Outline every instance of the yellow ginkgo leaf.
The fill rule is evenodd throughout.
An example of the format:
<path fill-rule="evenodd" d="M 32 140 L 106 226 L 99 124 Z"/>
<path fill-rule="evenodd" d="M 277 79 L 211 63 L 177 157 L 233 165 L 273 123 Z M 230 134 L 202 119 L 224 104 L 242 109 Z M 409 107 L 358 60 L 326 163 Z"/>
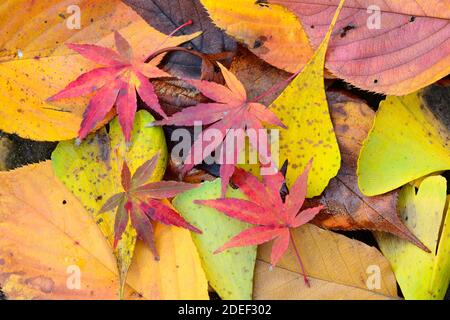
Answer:
<path fill-rule="evenodd" d="M 83 206 L 54 174 L 51 161 L 21 168 L 13 171 L 0 173 L 0 267 L 0 286 L 8 299 L 118 299 L 119 278 L 116 260 L 110 246 L 93 219 Z M 131 266 L 124 295 L 128 299 L 208 299 L 208 287 L 198 254 L 189 231 L 183 229 L 156 224 L 155 229 L 155 237 L 156 245 L 160 251 L 160 261 L 155 261 L 150 249 L 141 242 L 137 243 L 135 256 Z"/>
<path fill-rule="evenodd" d="M 118 31 L 129 41 L 138 57 L 144 59 L 164 42 L 164 46 L 175 46 L 197 37 L 199 33 L 166 39 L 166 35 L 149 26 L 138 14 L 119 0 L 77 0 L 70 3 L 62 0 L 39 1 L 27 0 L 3 0 L 0 9 L 0 93 L 0 130 L 10 133 L 15 133 L 22 137 L 42 141 L 58 141 L 76 138 L 89 98 L 78 98 L 49 103 L 45 101 L 61 90 L 68 84 L 82 74 L 98 66 L 66 47 L 67 43 L 95 44 L 114 49 L 114 31 Z M 81 12 L 80 28 L 70 27 L 76 18 L 74 8 L 79 8 Z"/>
<path fill-rule="evenodd" d="M 300 22 L 294 14 L 285 8 L 280 6 L 272 6 L 269 8 L 263 4 L 257 5 L 254 0 L 229 0 L 225 1 L 209 0 L 201 0 L 201 2 L 207 10 L 213 21 L 218 27 L 226 31 L 227 34 L 246 44 L 250 51 L 270 64 L 274 65 L 289 72 L 294 73 L 305 66 L 313 54 L 313 50 L 310 45 L 308 38 L 302 27 Z"/>
<path fill-rule="evenodd" d="M 78 148 L 72 140 L 60 143 L 52 155 L 53 165 L 56 174 L 71 191 L 75 194 L 95 220 L 108 241 L 112 244 L 114 240 L 114 225 L 116 210 L 113 210 L 99 214 L 100 209 L 110 197 L 123 191 L 121 184 L 121 173 L 123 162 L 126 161 L 132 172 L 159 152 L 159 160 L 151 180 L 156 181 L 163 179 L 167 161 L 167 148 L 164 134 L 161 128 L 145 128 L 145 124 L 155 120 L 146 110 L 137 112 L 132 135 L 131 145 L 127 147 L 117 118 L 111 123 L 109 136 L 103 128 L 96 134 L 90 135 Z M 132 260 L 136 238 L 136 232 L 129 224 L 118 245 L 116 255 L 118 259 L 121 279 L 123 284 L 125 280 L 127 271 Z"/>
<path fill-rule="evenodd" d="M 271 108 L 288 128 L 280 132 L 279 154 L 281 163 L 288 159 L 290 165 L 286 178 L 289 188 L 301 173 L 310 160 L 314 159 L 308 182 L 308 197 L 319 196 L 328 184 L 330 179 L 336 176 L 339 170 L 341 160 L 340 153 L 330 116 L 325 92 L 324 79 L 324 70 L 325 58 L 331 34 L 343 5 L 344 1 L 341 1 L 325 38 L 311 60 L 301 72 L 272 104 Z"/>
<path fill-rule="evenodd" d="M 441 121 L 433 114 L 429 108 L 439 96 L 441 88 L 435 87 L 430 87 L 422 91 L 407 96 L 399 97 L 391 96 L 381 103 L 372 129 L 361 150 L 358 165 L 358 181 L 360 189 L 364 194 L 370 196 L 382 194 L 395 189 L 407 183 L 432 173 L 450 169 L 450 150 L 449 146 L 450 136 L 449 131 Z"/>
<path fill-rule="evenodd" d="M 403 220 L 406 225 L 432 252 L 428 253 L 405 241 L 392 235 L 379 233 L 375 235 L 382 252 L 390 262 L 399 284 L 406 299 L 444 299 L 450 280 L 450 210 L 445 215 L 447 180 L 440 176 L 432 176 L 424 180 L 421 184 L 417 194 L 414 187 L 408 184 L 400 191 L 398 206 Z"/>

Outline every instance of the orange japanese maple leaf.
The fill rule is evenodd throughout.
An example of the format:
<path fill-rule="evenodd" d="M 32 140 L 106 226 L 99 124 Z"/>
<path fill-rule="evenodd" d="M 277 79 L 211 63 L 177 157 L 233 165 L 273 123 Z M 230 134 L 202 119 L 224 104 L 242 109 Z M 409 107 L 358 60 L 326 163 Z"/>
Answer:
<path fill-rule="evenodd" d="M 285 128 L 283 124 L 274 113 L 265 106 L 257 102 L 261 97 L 249 101 L 245 88 L 235 75 L 218 62 L 227 86 L 211 82 L 191 79 L 185 81 L 197 88 L 203 95 L 215 102 L 202 103 L 195 106 L 186 108 L 167 119 L 151 123 L 150 126 L 161 125 L 193 126 L 200 125 L 211 125 L 201 133 L 192 146 L 184 161 L 183 173 L 189 172 L 196 164 L 200 163 L 209 155 L 204 147 L 205 135 L 216 135 L 212 131 L 219 132 L 222 139 L 214 142 L 215 147 L 209 149 L 214 149 L 221 159 L 220 175 L 222 179 L 222 197 L 225 196 L 226 188 L 233 173 L 240 152 L 245 148 L 245 144 L 234 144 L 234 135 L 240 133 L 250 137 L 249 130 L 252 129 L 257 134 L 257 138 L 252 137 L 249 141 L 252 147 L 258 152 L 260 159 L 266 166 L 270 160 L 270 145 L 267 133 L 261 123 L 265 123 Z M 263 151 L 258 141 L 264 141 L 265 146 Z M 201 157 L 193 155 L 200 152 Z"/>
<path fill-rule="evenodd" d="M 115 31 L 115 44 L 117 52 L 108 48 L 87 44 L 67 44 L 68 47 L 90 60 L 104 66 L 85 73 L 72 82 L 64 89 L 47 100 L 49 101 L 77 97 L 95 92 L 83 116 L 83 120 L 78 135 L 78 141 L 84 139 L 109 112 L 115 104 L 122 130 L 127 142 L 131 141 L 131 136 L 137 105 L 136 91 L 147 106 L 165 118 L 168 118 L 161 107 L 153 86 L 147 79 L 167 77 L 171 77 L 171 75 L 160 69 L 150 61 L 149 63 L 135 57 L 128 41 L 119 33 Z M 169 37 L 183 27 L 193 22 L 189 22 L 176 29 Z"/>
<path fill-rule="evenodd" d="M 154 240 L 152 220 L 160 222 L 167 225 L 172 225 L 188 229 L 197 233 L 201 233 L 201 231 L 188 223 L 174 210 L 159 200 L 174 197 L 180 193 L 197 187 L 198 185 L 172 181 L 163 181 L 146 183 L 152 175 L 157 163 L 158 154 L 137 169 L 133 177 L 126 162 L 123 163 L 121 176 L 121 180 L 124 191 L 114 195 L 107 200 L 101 209 L 100 213 L 106 212 L 117 208 L 114 230 L 114 248 L 116 248 L 118 243 L 130 220 L 132 225 L 136 231 L 139 238 L 145 242 L 151 249 L 156 259 L 159 259 Z"/>
<path fill-rule="evenodd" d="M 263 176 L 263 182 L 259 181 L 256 177 L 241 169 L 236 169 L 232 181 L 247 196 L 248 200 L 236 199 L 232 198 L 211 200 L 196 200 L 195 203 L 216 209 L 235 219 L 255 225 L 235 236 L 214 253 L 219 253 L 230 248 L 236 247 L 258 245 L 275 239 L 272 248 L 271 263 L 274 267 L 286 251 L 291 241 L 304 275 L 305 283 L 309 284 L 290 229 L 296 228 L 309 222 L 325 207 L 321 206 L 315 207 L 301 211 L 307 192 L 307 178 L 311 165 L 311 161 L 302 174 L 293 185 L 289 194 L 285 196 L 284 202 L 280 192 L 285 186 L 285 178 L 281 173 Z"/>

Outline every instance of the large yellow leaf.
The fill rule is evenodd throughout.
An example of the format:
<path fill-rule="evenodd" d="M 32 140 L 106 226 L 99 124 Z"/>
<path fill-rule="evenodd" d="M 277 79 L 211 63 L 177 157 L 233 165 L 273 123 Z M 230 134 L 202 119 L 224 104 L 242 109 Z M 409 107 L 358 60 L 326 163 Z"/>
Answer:
<path fill-rule="evenodd" d="M 310 45 L 308 38 L 297 18 L 289 11 L 283 7 L 279 6 L 274 6 L 270 8 L 266 8 L 262 3 L 261 6 L 255 5 L 255 0 L 229 0 L 225 1 L 207 0 L 201 0 L 211 17 L 214 23 L 228 34 L 240 41 L 246 44 L 250 51 L 269 63 L 287 71 L 294 73 L 303 68 L 313 55 L 313 50 Z"/>
<path fill-rule="evenodd" d="M 24 0 L 3 0 L 0 9 L 0 129 L 9 133 L 16 133 L 22 137 L 37 140 L 59 141 L 76 137 L 88 99 L 84 98 L 69 99 L 55 103 L 47 103 L 46 99 L 63 89 L 70 82 L 83 73 L 98 66 L 66 48 L 65 43 L 89 43 L 114 48 L 113 31 L 118 30 L 131 44 L 135 53 L 143 58 L 160 46 L 167 36 L 150 27 L 139 15 L 119 0 L 75 0 L 70 2 L 59 0 L 44 1 Z M 78 5 L 81 10 L 81 29 L 69 29 L 66 24 L 71 15 L 66 13 L 69 5 Z M 170 38 L 164 45 L 175 46 L 196 37 L 199 33 L 191 35 Z"/>
<path fill-rule="evenodd" d="M 440 176 L 435 176 L 424 179 L 416 195 L 415 187 L 407 184 L 400 192 L 398 205 L 403 221 L 414 234 L 430 249 L 431 253 L 425 252 L 405 241 L 387 234 L 376 234 L 376 238 L 383 253 L 390 261 L 398 282 L 406 299 L 444 299 L 450 280 L 450 209 L 445 215 L 446 197 L 449 202 L 450 198 L 446 196 L 446 190 L 447 184 L 446 179 Z"/>
<path fill-rule="evenodd" d="M 309 224 L 296 229 L 292 234 L 300 254 L 311 284 L 310 288 L 306 286 L 300 273 L 301 269 L 291 243 L 288 250 L 274 269 L 269 270 L 271 249 L 270 244 L 260 246 L 255 274 L 254 299 L 389 299 L 397 296 L 397 290 L 395 278 L 387 260 L 381 254 L 378 250 L 363 243 L 329 231 L 321 229 Z"/>
<path fill-rule="evenodd" d="M 0 253 L 0 286 L 9 299 L 117 299 L 119 286 L 117 265 L 111 248 L 92 218 L 70 191 L 54 175 L 50 161 L 7 172 L 0 173 Z M 156 225 L 156 242 L 161 254 L 161 260 L 157 263 L 146 246 L 138 241 L 135 258 L 131 267 L 125 293 L 125 298 L 164 299 L 208 299 L 206 279 L 201 268 L 199 257 L 188 231 L 172 227 Z M 77 281 L 78 274 L 80 281 L 78 290 Z"/>
<path fill-rule="evenodd" d="M 342 0 L 340 5 L 329 28 L 327 35 L 311 60 L 303 70 L 271 105 L 274 111 L 288 128 L 280 132 L 280 163 L 284 163 L 285 158 L 289 160 L 290 166 L 286 177 L 289 188 L 301 173 L 311 158 L 314 158 L 313 166 L 308 178 L 308 197 L 319 196 L 328 184 L 330 179 L 336 176 L 340 167 L 341 158 L 338 145 L 329 113 L 324 84 L 324 66 L 327 49 L 331 34 L 343 4 Z"/>
<path fill-rule="evenodd" d="M 53 165 L 56 174 L 61 180 L 77 197 L 96 221 L 100 229 L 111 244 L 114 240 L 114 225 L 116 210 L 112 210 L 105 213 L 98 213 L 106 200 L 116 193 L 124 192 L 121 183 L 121 173 L 123 162 L 126 161 L 132 173 L 145 162 L 158 153 L 160 154 L 157 166 L 150 181 L 157 181 L 163 179 L 168 155 L 164 134 L 161 128 L 145 128 L 146 124 L 155 120 L 147 111 L 141 110 L 136 115 L 132 136 L 131 145 L 127 147 L 117 118 L 111 123 L 109 136 L 104 129 L 95 134 L 90 135 L 78 148 L 72 140 L 59 143 L 56 149 L 52 155 Z M 136 238 L 136 233 L 130 223 L 118 244 L 116 255 L 118 259 L 121 278 L 124 284 L 127 271 L 132 260 Z"/>
<path fill-rule="evenodd" d="M 431 111 L 430 107 L 436 109 L 441 106 L 436 101 L 444 101 L 443 110 L 448 107 L 444 99 L 439 93 L 441 89 L 431 87 L 421 91 L 407 96 L 399 97 L 391 96 L 381 103 L 380 108 L 377 113 L 373 127 L 361 150 L 358 165 L 358 181 L 360 189 L 365 195 L 371 196 L 386 193 L 416 179 L 427 175 L 431 173 L 450 169 L 450 149 L 449 145 L 450 135 L 448 130 L 443 123 Z M 446 115 L 444 110 L 442 115 L 445 120 Z"/>

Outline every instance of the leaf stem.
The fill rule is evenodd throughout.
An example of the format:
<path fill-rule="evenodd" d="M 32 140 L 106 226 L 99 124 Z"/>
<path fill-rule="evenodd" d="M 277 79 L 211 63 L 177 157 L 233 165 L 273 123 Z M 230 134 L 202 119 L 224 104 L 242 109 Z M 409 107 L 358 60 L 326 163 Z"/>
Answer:
<path fill-rule="evenodd" d="M 309 287 L 310 287 L 310 283 L 306 274 L 306 272 L 299 253 L 297 246 L 296 246 L 292 232 L 292 230 L 289 231 L 292 245 L 293 245 L 294 251 L 301 267 L 302 272 L 305 284 Z"/>
<path fill-rule="evenodd" d="M 157 48 L 158 49 L 162 47 L 171 37 L 179 31 L 187 26 L 192 25 L 194 21 L 190 20 L 185 23 L 177 28 L 168 35 L 164 40 Z"/>
<path fill-rule="evenodd" d="M 174 51 L 178 51 L 185 52 L 198 57 L 204 61 L 204 60 L 208 60 L 207 56 L 204 54 L 197 51 L 181 47 L 169 47 L 161 49 L 160 49 L 152 53 L 145 61 L 146 64 L 158 56 L 164 53 Z"/>

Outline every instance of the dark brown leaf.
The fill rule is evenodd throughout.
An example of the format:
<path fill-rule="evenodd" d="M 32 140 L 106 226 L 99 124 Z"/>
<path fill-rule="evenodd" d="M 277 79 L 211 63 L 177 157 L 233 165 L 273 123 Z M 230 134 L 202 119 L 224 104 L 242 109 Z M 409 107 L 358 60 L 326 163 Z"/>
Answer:
<path fill-rule="evenodd" d="M 200 37 L 184 45 L 184 47 L 188 48 L 208 54 L 215 54 L 227 51 L 236 51 L 236 42 L 226 35 L 220 30 L 214 26 L 206 11 L 198 0 L 180 0 L 176 1 L 156 0 L 124 0 L 124 2 L 130 6 L 148 22 L 152 26 L 160 31 L 168 34 L 174 30 L 175 28 L 189 20 L 193 20 L 193 24 L 180 31 L 180 34 L 189 34 L 198 31 L 204 32 Z M 169 55 L 164 61 L 171 73 L 180 76 L 194 78 L 199 78 L 201 73 L 201 60 L 198 58 L 185 53 L 179 53 L 177 52 Z"/>

